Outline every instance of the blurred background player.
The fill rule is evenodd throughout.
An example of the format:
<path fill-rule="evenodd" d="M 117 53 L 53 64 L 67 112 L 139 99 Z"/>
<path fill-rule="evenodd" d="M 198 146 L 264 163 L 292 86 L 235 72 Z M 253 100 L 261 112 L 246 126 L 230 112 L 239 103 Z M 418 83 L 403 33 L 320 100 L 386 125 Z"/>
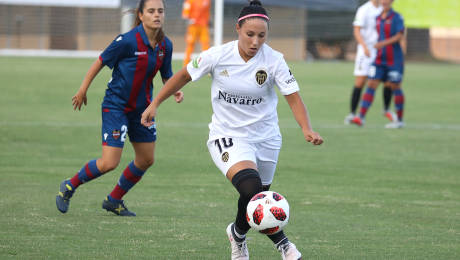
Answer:
<path fill-rule="evenodd" d="M 113 190 L 103 202 L 102 208 L 121 216 L 135 216 L 134 212 L 129 211 L 121 198 L 141 179 L 145 172 L 154 163 L 154 153 L 156 137 L 156 129 L 154 125 L 150 128 L 146 128 L 140 124 L 141 114 L 151 101 L 153 87 L 152 80 L 159 70 L 164 83 L 172 76 L 171 62 L 172 52 L 172 43 L 164 34 L 162 28 L 164 20 L 164 4 L 162 0 L 141 0 L 138 6 L 135 27 L 130 31 L 117 37 L 102 53 L 99 58 L 93 63 L 85 77 L 77 93 L 72 98 L 73 107 L 80 110 L 82 105 L 87 105 L 86 93 L 92 81 L 104 66 L 114 69 L 102 105 L 102 157 L 88 162 L 70 179 L 62 182 L 56 200 L 57 209 L 64 214 L 68 211 L 70 199 L 79 186 L 96 178 L 116 168 L 119 164 L 126 136 L 128 135 L 135 152 L 135 158 L 125 169 Z M 177 103 L 182 100 L 183 94 L 179 92 L 175 94 Z"/>
<path fill-rule="evenodd" d="M 208 141 L 208 150 L 215 164 L 226 178 L 232 183 L 239 195 L 235 220 L 227 226 L 226 232 L 231 245 L 231 259 L 238 260 L 250 259 L 246 242 L 246 234 L 250 228 L 246 218 L 246 207 L 251 198 L 257 193 L 269 189 L 274 177 L 282 142 L 277 113 L 278 98 L 275 88 L 284 96 L 291 109 L 293 114 L 301 129 L 305 140 L 319 146 L 323 141 L 320 135 L 312 130 L 307 110 L 299 93 L 299 86 L 286 63 L 282 54 L 274 50 L 265 43 L 268 32 L 269 17 L 259 1 L 253 1 L 241 10 L 236 27 L 238 40 L 214 47 L 202 53 L 170 79 L 142 115 L 142 124 L 150 126 L 160 104 L 190 81 L 195 81 L 208 74 L 212 74 L 211 96 L 213 112 Z M 293 243 L 288 240 L 283 231 L 268 236 L 281 254 L 282 259 L 293 260 L 301 259 L 301 254 Z"/>
<path fill-rule="evenodd" d="M 183 66 L 186 66 L 189 62 L 194 49 L 195 44 L 198 38 L 199 39 L 201 46 L 202 51 L 209 49 L 210 44 L 209 31 L 210 8 L 211 2 L 210 0 L 184 0 L 183 6 L 182 17 L 188 21 L 188 26 L 186 34 L 186 46 L 185 55 L 184 59 Z"/>
<path fill-rule="evenodd" d="M 377 52 L 374 46 L 378 39 L 378 34 L 376 28 L 376 18 L 383 10 L 380 4 L 380 0 L 370 0 L 358 8 L 353 25 L 354 27 L 353 32 L 357 45 L 354 73 L 355 78 L 354 89 L 353 87 L 350 103 L 350 114 L 345 117 L 344 123 L 349 124 L 356 115 L 356 110 L 360 101 L 362 89 L 365 85 L 370 68 L 376 56 Z M 384 114 L 390 121 L 394 121 L 397 117 L 389 109 L 391 101 L 392 93 L 391 87 L 385 83 L 383 92 Z"/>
<path fill-rule="evenodd" d="M 353 119 L 352 123 L 362 126 L 364 123 L 364 119 L 367 112 L 373 101 L 375 92 L 380 82 L 384 82 L 388 81 L 392 89 L 397 116 L 397 120 L 386 125 L 386 128 L 400 128 L 404 126 L 403 120 L 404 96 L 401 85 L 404 69 L 404 54 L 400 43 L 402 39 L 403 41 L 405 28 L 403 19 L 401 15 L 392 9 L 393 0 L 380 0 L 384 11 L 376 18 L 378 37 L 378 41 L 374 46 L 378 50 L 376 58 L 371 67 L 369 73 L 368 87 L 363 97 L 361 104 L 360 114 Z"/>

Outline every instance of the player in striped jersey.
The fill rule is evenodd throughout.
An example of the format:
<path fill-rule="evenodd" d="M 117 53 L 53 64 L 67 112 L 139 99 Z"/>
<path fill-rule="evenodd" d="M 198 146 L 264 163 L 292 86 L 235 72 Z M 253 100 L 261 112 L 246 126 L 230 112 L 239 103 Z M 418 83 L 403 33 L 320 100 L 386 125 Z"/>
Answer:
<path fill-rule="evenodd" d="M 135 152 L 135 158 L 125 169 L 113 190 L 103 201 L 102 208 L 121 216 L 135 216 L 134 212 L 129 211 L 123 202 L 122 198 L 142 177 L 147 169 L 153 164 L 156 135 L 155 125 L 148 128 L 143 127 L 140 123 L 141 114 L 151 101 L 153 85 L 152 80 L 159 70 L 164 83 L 172 76 L 171 62 L 172 50 L 172 43 L 164 34 L 162 28 L 164 20 L 164 4 L 162 0 L 141 0 L 138 6 L 135 27 L 130 31 L 117 37 L 102 53 L 89 69 L 78 91 L 72 99 L 73 108 L 80 110 L 82 105 L 87 103 L 86 93 L 92 81 L 105 65 L 113 70 L 102 104 L 102 156 L 87 163 L 70 179 L 62 182 L 56 200 L 57 209 L 64 214 L 68 211 L 70 199 L 79 186 L 96 178 L 116 168 L 119 163 L 126 138 L 128 135 Z M 176 102 L 181 102 L 183 98 L 182 92 L 175 93 Z"/>

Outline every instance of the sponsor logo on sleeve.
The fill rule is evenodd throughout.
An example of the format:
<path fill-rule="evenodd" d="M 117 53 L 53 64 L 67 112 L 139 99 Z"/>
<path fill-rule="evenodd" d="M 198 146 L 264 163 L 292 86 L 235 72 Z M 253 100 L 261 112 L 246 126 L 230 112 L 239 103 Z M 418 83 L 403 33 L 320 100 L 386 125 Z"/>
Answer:
<path fill-rule="evenodd" d="M 197 67 L 198 69 L 201 62 L 202 58 L 200 57 L 195 58 L 192 62 L 192 66 L 197 69 Z"/>
<path fill-rule="evenodd" d="M 293 76 L 284 82 L 287 84 L 290 84 L 297 81 L 296 80 L 294 77 L 294 76 Z"/>

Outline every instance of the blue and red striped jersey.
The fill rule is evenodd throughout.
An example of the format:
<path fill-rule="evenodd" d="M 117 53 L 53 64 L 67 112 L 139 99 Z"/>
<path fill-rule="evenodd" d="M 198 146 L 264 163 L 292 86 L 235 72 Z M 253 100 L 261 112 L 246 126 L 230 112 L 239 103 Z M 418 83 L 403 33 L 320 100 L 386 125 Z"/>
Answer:
<path fill-rule="evenodd" d="M 142 24 L 141 24 L 127 33 L 119 35 L 115 39 L 102 53 L 99 58 L 103 64 L 113 69 L 112 77 L 108 84 L 103 102 L 102 107 L 110 109 L 118 109 L 126 112 L 137 111 L 142 112 L 150 103 L 152 99 L 153 85 L 153 79 L 159 69 L 163 79 L 169 79 L 172 75 L 171 60 L 173 47 L 171 41 L 166 37 L 158 44 L 153 48 L 150 44 Z"/>
<path fill-rule="evenodd" d="M 383 18 L 382 15 L 377 16 L 376 21 L 377 31 L 379 36 L 377 41 L 382 41 L 390 38 L 394 36 L 398 33 L 404 31 L 404 22 L 402 16 L 396 12 L 391 9 L 388 14 L 386 18 Z M 400 43 L 396 41 L 396 43 L 386 46 L 378 50 L 377 56 L 375 60 L 375 65 L 383 65 L 392 66 L 397 65 L 399 66 L 403 64 L 404 60 L 402 49 Z"/>

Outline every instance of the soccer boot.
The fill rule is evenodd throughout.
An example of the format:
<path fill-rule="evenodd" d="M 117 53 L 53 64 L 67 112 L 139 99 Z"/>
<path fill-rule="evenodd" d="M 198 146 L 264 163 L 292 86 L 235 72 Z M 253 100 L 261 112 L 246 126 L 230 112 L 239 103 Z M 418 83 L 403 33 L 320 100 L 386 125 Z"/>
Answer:
<path fill-rule="evenodd" d="M 108 211 L 112 212 L 117 215 L 122 216 L 136 216 L 136 214 L 135 213 L 128 210 L 123 201 L 119 202 L 113 202 L 108 199 L 108 197 L 106 197 L 102 204 L 102 208 Z"/>
<path fill-rule="evenodd" d="M 349 125 L 355 116 L 353 113 L 348 114 L 345 118 L 344 121 L 345 126 L 346 125 Z"/>
<path fill-rule="evenodd" d="M 232 252 L 231 253 L 231 259 L 234 260 L 249 260 L 249 253 L 247 248 L 246 239 L 241 242 L 236 242 L 233 237 L 231 229 L 233 224 L 234 223 L 230 223 L 226 229 L 226 232 L 231 245 Z"/>
<path fill-rule="evenodd" d="M 65 181 L 61 182 L 59 192 L 57 196 L 56 197 L 56 204 L 57 208 L 61 213 L 65 213 L 67 212 L 69 207 L 70 199 L 72 197 L 75 190 L 72 187 L 69 180 L 63 180 Z"/>
<path fill-rule="evenodd" d="M 390 129 L 396 129 L 403 128 L 404 126 L 404 122 L 400 121 L 396 121 L 396 122 L 389 123 L 385 125 L 385 128 Z"/>
<path fill-rule="evenodd" d="M 384 111 L 384 116 L 391 122 L 395 122 L 397 121 L 397 117 L 395 113 L 390 111 Z"/>
<path fill-rule="evenodd" d="M 283 244 L 282 244 L 277 248 L 280 253 L 283 260 L 300 260 L 302 259 L 301 254 L 297 249 L 295 245 L 296 244 L 290 243 L 292 242 L 288 242 Z"/>
<path fill-rule="evenodd" d="M 360 118 L 361 117 L 357 116 L 355 117 L 351 120 L 352 125 L 353 124 L 355 124 L 359 126 L 363 126 L 365 122 L 365 120 Z"/>

